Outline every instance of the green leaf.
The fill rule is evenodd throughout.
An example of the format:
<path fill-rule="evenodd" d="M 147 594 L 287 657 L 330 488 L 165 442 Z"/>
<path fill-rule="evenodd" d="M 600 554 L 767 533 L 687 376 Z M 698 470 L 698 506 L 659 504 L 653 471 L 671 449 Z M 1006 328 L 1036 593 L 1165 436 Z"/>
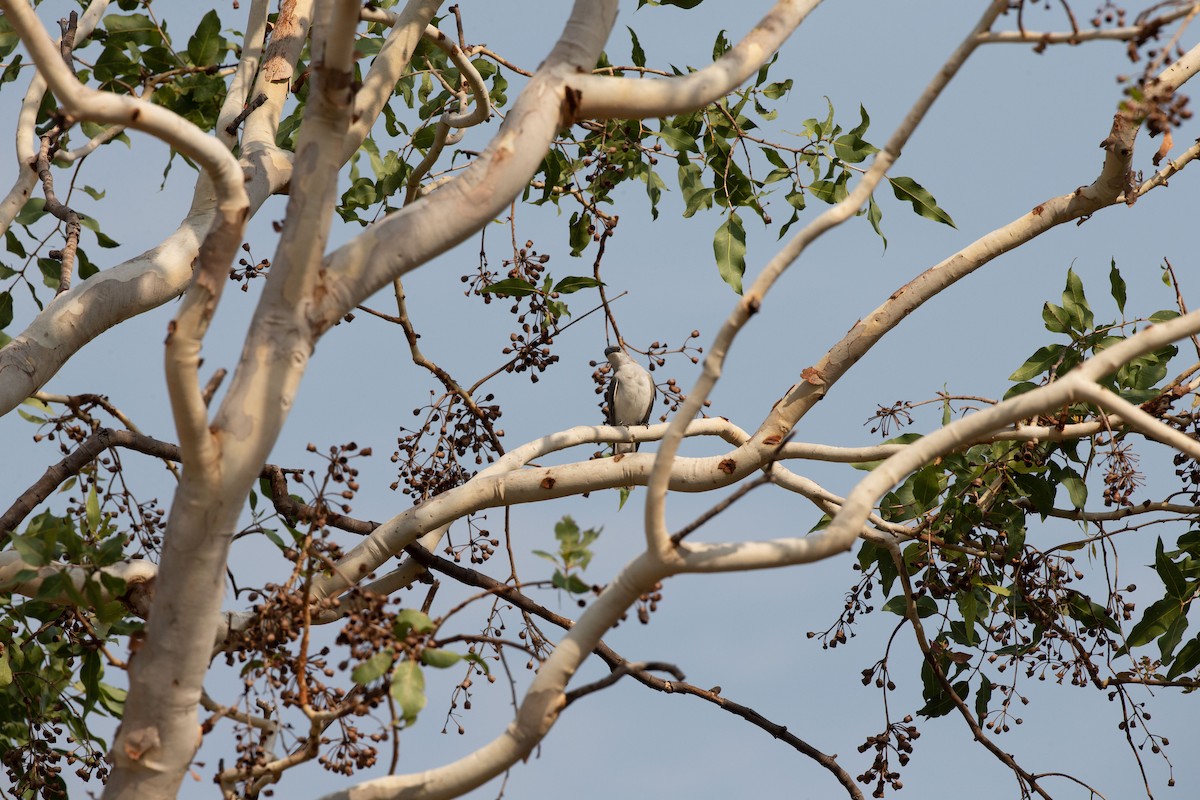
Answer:
<path fill-rule="evenodd" d="M 425 694 L 425 680 L 419 664 L 414 661 L 405 661 L 398 665 L 393 675 L 390 692 L 392 697 L 400 708 L 402 718 L 407 726 L 411 726 L 415 722 L 420 711 L 425 707 L 427 700 Z"/>
<path fill-rule="evenodd" d="M 977 690 L 975 702 L 975 709 L 978 719 L 983 720 L 987 715 L 993 685 L 986 675 L 981 675 L 981 679 L 979 689 Z"/>
<path fill-rule="evenodd" d="M 8 64 L 0 75 L 0 85 L 15 81 L 19 77 L 23 59 L 23 54 L 17 54 Z"/>
<path fill-rule="evenodd" d="M 482 293 L 493 293 L 501 296 L 520 297 L 540 293 L 536 286 L 523 279 L 517 278 L 508 278 L 496 282 L 482 289 Z"/>
<path fill-rule="evenodd" d="M 1115 634 L 1120 634 L 1120 628 L 1118 624 L 1105 607 L 1093 601 L 1089 598 L 1079 593 L 1072 593 L 1066 608 L 1068 615 L 1090 627 L 1101 626 Z"/>
<path fill-rule="evenodd" d="M 351 680 L 358 685 L 366 685 L 376 680 L 384 675 L 392 665 L 393 657 L 393 649 L 386 648 L 367 660 L 355 666 L 351 672 Z"/>
<path fill-rule="evenodd" d="M 1073 506 L 1077 509 L 1082 510 L 1085 508 L 1088 495 L 1088 489 L 1086 484 L 1082 478 L 1072 470 L 1066 470 L 1060 474 L 1059 480 L 1060 484 L 1066 489 Z"/>
<path fill-rule="evenodd" d="M 690 219 L 698 210 L 711 208 L 715 189 L 704 186 L 702 178 L 702 170 L 698 165 L 689 160 L 678 168 L 678 181 L 685 205 L 683 216 Z"/>
<path fill-rule="evenodd" d="M 561 570 L 557 570 L 552 577 L 551 583 L 555 588 L 562 589 L 574 594 L 585 594 L 591 592 L 591 587 L 577 575 L 573 573 L 569 574 L 564 574 Z"/>
<path fill-rule="evenodd" d="M 692 152 L 697 150 L 696 140 L 697 136 L 685 128 L 688 119 L 684 116 L 680 116 L 671 121 L 664 121 L 657 134 L 670 148 L 678 153 Z"/>
<path fill-rule="evenodd" d="M 954 227 L 956 226 L 951 217 L 942 209 L 938 205 L 931 193 L 911 178 L 906 177 L 888 178 L 897 199 L 911 203 L 915 213 L 922 217 L 929 219 Z"/>
<path fill-rule="evenodd" d="M 957 592 L 955 598 L 960 612 L 963 618 L 964 627 L 968 640 L 965 644 L 972 645 L 977 644 L 978 638 L 975 629 L 978 610 L 978 601 L 973 589 L 971 590 Z"/>
<path fill-rule="evenodd" d="M 287 551 L 288 546 L 283 544 L 283 537 L 279 535 L 269 528 L 263 528 L 263 534 L 267 540 L 280 549 L 280 552 Z"/>
<path fill-rule="evenodd" d="M 127 42 L 131 42 L 142 45 L 148 45 L 162 42 L 162 36 L 157 25 L 147 16 L 143 14 L 130 14 L 128 15 L 109 15 L 104 18 L 104 26 L 109 33 L 108 40 L 117 42 L 122 45 Z"/>
<path fill-rule="evenodd" d="M 640 67 L 644 67 L 646 63 L 645 53 L 641 46 L 635 31 L 631 27 L 626 26 L 631 38 L 632 48 L 632 52 L 631 57 L 634 65 Z"/>
<path fill-rule="evenodd" d="M 402 609 L 397 614 L 393 623 L 393 632 L 398 639 L 405 639 L 411 629 L 419 633 L 427 633 L 433 630 L 433 624 L 429 616 L 415 609 Z"/>
<path fill-rule="evenodd" d="M 601 282 L 591 277 L 583 276 L 567 276 L 554 285 L 552 291 L 562 294 L 569 294 L 585 288 L 595 288 L 603 285 Z"/>
<path fill-rule="evenodd" d="M 943 473 L 935 467 L 931 466 L 920 470 L 911 476 L 913 498 L 918 507 L 927 510 L 935 505 L 940 495 L 944 478 Z"/>
<path fill-rule="evenodd" d="M 1141 646 L 1154 640 L 1167 631 L 1171 624 L 1178 618 L 1182 611 L 1179 601 L 1172 597 L 1165 597 L 1147 608 L 1142 618 L 1133 628 L 1126 640 L 1126 647 L 1131 648 Z"/>
<path fill-rule="evenodd" d="M 843 172 L 835 181 L 819 180 L 808 186 L 808 191 L 811 195 L 828 204 L 834 204 L 846 198 L 848 194 L 846 186 L 849 176 L 849 172 Z"/>
<path fill-rule="evenodd" d="M 1181 614 L 1168 628 L 1164 634 L 1159 638 L 1158 643 L 1160 650 L 1161 659 L 1164 664 L 1170 663 L 1172 659 L 1172 653 L 1182 639 L 1183 635 L 1188 627 L 1188 619 L 1186 614 Z"/>
<path fill-rule="evenodd" d="M 54 544 L 52 540 L 40 536 L 36 534 L 10 537 L 11 544 L 23 561 L 32 567 L 41 567 L 49 563 L 54 558 Z"/>
<path fill-rule="evenodd" d="M 1188 641 L 1178 652 L 1167 675 L 1168 679 L 1172 680 L 1186 672 L 1190 671 L 1200 664 L 1200 634 L 1198 636 Z"/>
<path fill-rule="evenodd" d="M 19 35 L 15 31 L 7 18 L 0 16 L 0 59 L 6 58 L 17 48 L 20 43 Z"/>
<path fill-rule="evenodd" d="M 1126 284 L 1115 264 L 1115 259 L 1111 259 L 1111 264 L 1109 276 L 1111 290 L 1111 294 L 1118 307 L 1119 312 L 1123 315 L 1126 301 Z"/>
<path fill-rule="evenodd" d="M 462 660 L 464 657 L 460 654 L 453 651 L 437 648 L 425 648 L 421 654 L 421 662 L 428 666 L 441 669 L 450 667 Z"/>
<path fill-rule="evenodd" d="M 1159 537 L 1156 544 L 1155 569 L 1162 580 L 1167 592 L 1167 596 L 1182 601 L 1188 597 L 1190 593 L 1189 588 L 1179 567 L 1176 563 L 1165 555 L 1161 537 Z"/>
<path fill-rule="evenodd" d="M 13 675 L 10 663 L 8 657 L 7 647 L 0 650 L 0 688 L 11 684 L 13 680 Z"/>
<path fill-rule="evenodd" d="M 1012 381 L 1025 381 L 1037 376 L 1051 369 L 1060 359 L 1063 349 L 1063 345 L 1053 344 L 1038 349 L 1020 368 L 1010 375 L 1008 379 Z"/>
<path fill-rule="evenodd" d="M 0 293 L 0 330 L 6 327 L 12 322 L 13 316 L 13 306 L 11 294 L 6 291 Z"/>
<path fill-rule="evenodd" d="M 869 115 L 866 111 L 864 106 L 860 103 L 860 123 L 848 132 L 850 134 L 861 138 L 866 132 L 869 127 L 870 121 Z"/>
<path fill-rule="evenodd" d="M 1092 329 L 1094 325 L 1094 318 L 1086 298 L 1081 280 L 1072 268 L 1068 272 L 1066 286 L 1062 295 L 1063 307 L 1072 320 L 1072 327 L 1080 333 L 1084 333 Z"/>
<path fill-rule="evenodd" d="M 731 45 L 726 35 L 726 30 L 720 30 L 714 43 L 712 54 L 713 61 L 717 60 L 731 49 Z M 668 0 L 663 0 L 669 4 L 681 5 L 681 3 L 677 2 L 673 3 Z M 692 6 L 684 6 L 689 8 Z"/>
<path fill-rule="evenodd" d="M 195 32 L 188 42 L 188 55 L 193 65 L 198 66 L 207 66 L 216 63 L 221 53 L 224 49 L 224 41 L 220 34 L 221 23 L 215 10 L 210 10 L 202 18 Z"/>
<path fill-rule="evenodd" d="M 919 618 L 926 618 L 932 616 L 938 612 L 937 602 L 927 595 L 916 598 L 915 607 Z M 906 598 L 902 595 L 897 595 L 884 604 L 883 609 L 900 616 L 907 616 L 907 605 Z"/>
<path fill-rule="evenodd" d="M 31 197 L 24 205 L 14 220 L 17 224 L 27 226 L 35 222 L 47 213 L 44 209 L 45 202 L 44 198 Z"/>
<path fill-rule="evenodd" d="M 842 160 L 849 163 L 860 163 L 873 154 L 878 152 L 878 148 L 863 140 L 857 135 L 853 133 L 847 133 L 834 140 L 834 150 L 837 157 Z"/>
<path fill-rule="evenodd" d="M 94 485 L 90 487 L 86 500 L 86 519 L 89 532 L 94 536 L 99 534 L 101 525 L 101 516 L 98 497 Z"/>
<path fill-rule="evenodd" d="M 1071 329 L 1071 321 L 1070 316 L 1064 308 L 1048 302 L 1043 305 L 1042 316 L 1046 329 L 1055 333 L 1069 333 Z"/>
<path fill-rule="evenodd" d="M 883 243 L 884 251 L 887 247 L 887 238 L 883 233 L 880 225 L 882 217 L 881 211 L 872 194 L 868 202 L 867 218 L 875 232 L 881 239 Z"/>
<path fill-rule="evenodd" d="M 569 225 L 569 243 L 571 247 L 571 256 L 579 256 L 587 246 L 592 242 L 591 219 L 590 215 L 585 213 L 572 212 Z"/>
<path fill-rule="evenodd" d="M 714 253 L 721 278 L 740 295 L 742 291 L 742 280 L 745 269 L 746 237 L 742 221 L 736 212 L 731 211 L 725 222 L 718 228 L 713 241 Z"/>
<path fill-rule="evenodd" d="M 762 87 L 761 91 L 763 95 L 772 100 L 778 99 L 790 91 L 793 86 L 793 79 L 787 79 L 781 82 L 774 82 Z"/>

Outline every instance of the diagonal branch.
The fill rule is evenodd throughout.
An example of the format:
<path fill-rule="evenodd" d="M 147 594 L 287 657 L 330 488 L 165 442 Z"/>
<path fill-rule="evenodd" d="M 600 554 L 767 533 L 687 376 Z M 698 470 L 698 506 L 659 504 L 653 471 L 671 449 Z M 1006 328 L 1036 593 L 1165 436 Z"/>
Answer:
<path fill-rule="evenodd" d="M 655 467 L 648 482 L 645 521 L 647 546 L 656 557 L 669 562 L 682 558 L 669 541 L 665 516 L 665 501 L 671 470 L 686 424 L 700 411 L 720 376 L 724 361 L 738 333 L 760 309 L 765 297 L 779 278 L 812 242 L 859 211 L 892 165 L 924 116 L 976 47 L 978 35 L 990 28 L 995 19 L 1007 6 L 1006 0 L 992 0 L 977 24 L 946 61 L 892 135 L 848 197 L 821 214 L 803 229 L 769 261 L 720 329 L 704 360 L 702 373 L 674 418 L 656 454 Z M 774 458 L 774 451 L 797 421 L 784 415 L 787 405 L 779 402 L 753 438 L 732 461 L 734 471 L 756 468 Z"/>

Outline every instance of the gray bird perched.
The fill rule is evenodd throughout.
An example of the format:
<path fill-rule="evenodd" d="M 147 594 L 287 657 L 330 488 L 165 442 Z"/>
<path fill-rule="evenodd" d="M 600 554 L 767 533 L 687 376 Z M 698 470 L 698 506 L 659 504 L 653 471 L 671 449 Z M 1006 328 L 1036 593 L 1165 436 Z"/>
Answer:
<path fill-rule="evenodd" d="M 610 346 L 604 352 L 613 370 L 606 392 L 607 423 L 614 426 L 647 425 L 653 406 L 656 390 L 653 379 L 648 371 L 624 353 L 620 346 Z M 614 443 L 614 454 L 623 454 L 636 451 L 640 443 Z"/>

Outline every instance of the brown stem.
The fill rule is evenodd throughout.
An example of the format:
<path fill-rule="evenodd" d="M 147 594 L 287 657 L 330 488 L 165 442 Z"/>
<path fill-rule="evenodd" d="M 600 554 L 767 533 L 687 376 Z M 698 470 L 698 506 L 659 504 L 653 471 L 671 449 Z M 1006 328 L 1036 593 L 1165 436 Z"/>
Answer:
<path fill-rule="evenodd" d="M 786 727 L 773 722 L 749 707 L 740 705 L 720 696 L 719 688 L 705 690 L 682 681 L 676 682 L 668 681 L 650 674 L 644 669 L 636 670 L 628 668 L 629 662 L 601 641 L 593 651 L 612 670 L 624 669 L 637 681 L 648 687 L 665 693 L 691 695 L 708 701 L 744 719 L 814 760 L 833 774 L 852 799 L 862 800 L 862 795 L 852 777 L 837 763 L 836 756 L 823 753 L 788 731 Z M 519 591 L 486 575 L 437 556 L 416 543 L 405 548 L 409 556 L 426 568 L 445 574 L 464 584 L 483 589 L 503 599 L 522 610 L 535 615 L 565 629 L 573 626 L 573 621 L 541 606 Z"/>
<path fill-rule="evenodd" d="M 80 220 L 77 213 L 59 201 L 54 190 L 54 182 L 50 167 L 52 152 L 57 149 L 58 139 L 62 132 L 62 127 L 57 127 L 43 137 L 36 163 L 36 170 L 42 183 L 45 200 L 44 210 L 66 224 L 66 244 L 57 254 L 61 263 L 59 284 L 56 293 L 61 294 L 70 288 L 74 264 L 81 228 Z M 56 251 L 52 251 L 50 256 L 54 256 Z"/>
<path fill-rule="evenodd" d="M 917 611 L 908 570 L 898 546 L 893 541 L 888 548 L 896 565 L 906 601 L 906 615 L 912 625 L 916 641 L 941 688 L 951 700 L 966 722 L 976 740 L 981 744 L 1016 775 L 1023 788 L 1035 792 L 1046 800 L 1051 800 L 1050 795 L 1038 784 L 1036 776 L 1026 771 L 1007 753 L 1001 749 L 986 735 L 971 711 L 954 690 L 941 665 L 933 652 Z"/>

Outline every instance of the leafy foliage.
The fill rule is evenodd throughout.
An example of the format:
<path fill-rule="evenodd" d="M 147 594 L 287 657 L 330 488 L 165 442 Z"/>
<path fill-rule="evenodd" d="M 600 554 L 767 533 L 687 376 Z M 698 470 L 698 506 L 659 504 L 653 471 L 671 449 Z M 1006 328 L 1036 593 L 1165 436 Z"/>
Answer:
<path fill-rule="evenodd" d="M 555 537 L 559 543 L 557 554 L 535 549 L 534 554 L 555 564 L 556 568 L 551 582 L 554 587 L 576 594 L 583 594 L 591 591 L 591 587 L 580 578 L 578 573 L 586 569 L 593 556 L 591 545 L 600 536 L 600 529 L 580 530 L 577 524 L 570 516 L 564 516 L 555 526 Z"/>
<path fill-rule="evenodd" d="M 1163 585 L 1163 598 L 1149 605 L 1136 623 L 1127 594 L 1136 589 L 1095 582 L 1075 567 L 1075 554 L 1082 551 L 1092 558 L 1107 554 L 1121 529 L 1084 514 L 1090 484 L 1101 483 L 1105 506 L 1133 509 L 1140 478 L 1125 432 L 1087 439 L 1000 441 L 974 445 L 913 473 L 881 501 L 879 513 L 886 521 L 914 523 L 917 536 L 896 555 L 869 540 L 859 548 L 857 568 L 864 577 L 852 591 L 847 613 L 823 636 L 828 647 L 843 644 L 856 615 L 869 612 L 874 586 L 883 591 L 885 610 L 930 624 L 930 655 L 921 669 L 925 704 L 918 713 L 928 719 L 951 713 L 959 701 L 969 705 L 988 729 L 998 734 L 1021 722 L 1013 702 L 1027 702 L 1016 682 L 1018 677 L 1108 688 L 1124 697 L 1128 684 L 1157 680 L 1189 687 L 1200 684 L 1200 636 L 1182 643 L 1199 579 L 1193 562 L 1200 553 L 1200 534 L 1192 530 L 1179 536 L 1172 551 L 1159 540 L 1153 567 Z M 1046 302 L 1043 313 L 1046 330 L 1068 340 L 1039 348 L 1013 375 L 1009 397 L 1057 378 L 1088 357 L 1122 340 L 1142 325 L 1175 317 L 1175 310 L 1158 311 L 1144 319 L 1097 323 L 1078 274 L 1069 269 L 1060 305 Z M 1162 384 L 1177 348 L 1165 347 L 1110 375 L 1106 385 L 1174 426 L 1194 427 L 1195 414 L 1170 411 L 1177 383 Z M 1089 519 L 1089 534 L 1050 547 L 1035 522 L 1053 517 Z M 1077 403 L 1034 423 L 1056 429 L 1098 418 L 1097 409 Z M 1110 272 L 1110 291 L 1117 309 L 1124 315 L 1127 288 L 1114 262 Z M 864 682 L 889 683 L 886 658 L 864 673 Z M 1200 479 L 1193 462 L 1177 456 L 1178 475 L 1194 483 Z M 1132 701 L 1123 726 L 1147 719 Z M 1132 649 L 1158 644 L 1158 658 L 1131 655 Z M 1108 664 L 1123 655 L 1131 662 L 1124 671 L 1108 673 Z M 1166 743 L 1148 734 L 1157 749 Z"/>

